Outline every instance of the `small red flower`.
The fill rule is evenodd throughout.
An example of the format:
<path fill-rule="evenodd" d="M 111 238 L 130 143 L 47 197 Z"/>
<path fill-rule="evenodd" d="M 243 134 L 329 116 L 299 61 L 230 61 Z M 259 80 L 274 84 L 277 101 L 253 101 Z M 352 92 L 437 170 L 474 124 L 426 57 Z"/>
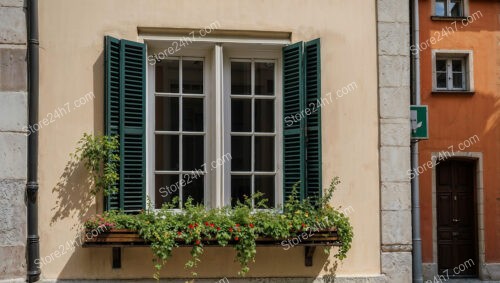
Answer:
<path fill-rule="evenodd" d="M 194 227 L 198 227 L 198 224 L 196 223 L 194 223 Z"/>
<path fill-rule="evenodd" d="M 214 224 L 212 223 L 210 223 L 210 227 L 214 227 Z"/>
<path fill-rule="evenodd" d="M 179 231 L 177 233 L 179 236 L 183 234 L 181 233 L 183 232 Z"/>
<path fill-rule="evenodd" d="M 252 223 L 250 223 L 249 226 L 250 228 L 254 228 L 254 224 Z"/>
<path fill-rule="evenodd" d="M 229 232 L 233 233 L 231 232 L 233 232 L 233 228 L 231 226 L 229 229 Z"/>
<path fill-rule="evenodd" d="M 239 227 L 241 225 L 239 224 L 235 224 L 236 227 Z"/>
<path fill-rule="evenodd" d="M 194 229 L 194 228 L 193 224 L 189 224 L 189 229 Z"/>
<path fill-rule="evenodd" d="M 303 227 L 307 226 L 303 223 L 301 224 L 302 226 Z"/>
<path fill-rule="evenodd" d="M 211 224 L 207 221 L 203 224 L 205 224 L 205 226 L 209 226 Z"/>
<path fill-rule="evenodd" d="M 238 241 L 239 239 L 239 237 L 237 236 L 233 238 L 235 239 L 233 240 Z"/>
<path fill-rule="evenodd" d="M 222 229 L 219 227 L 216 228 L 218 232 L 219 231 Z"/>
<path fill-rule="evenodd" d="M 198 245 L 200 245 L 201 241 L 200 240 L 196 240 L 195 244 Z"/>

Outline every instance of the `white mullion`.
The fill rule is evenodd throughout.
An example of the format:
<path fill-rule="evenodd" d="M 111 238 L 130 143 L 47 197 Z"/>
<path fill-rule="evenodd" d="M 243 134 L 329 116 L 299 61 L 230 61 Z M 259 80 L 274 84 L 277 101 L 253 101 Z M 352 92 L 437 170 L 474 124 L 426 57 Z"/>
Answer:
<path fill-rule="evenodd" d="M 155 96 L 162 97 L 180 97 L 180 93 L 171 93 L 159 92 L 155 92 Z"/>
<path fill-rule="evenodd" d="M 255 195 L 255 154 L 256 152 L 255 147 L 255 90 L 255 62 L 253 58 L 251 61 L 251 118 L 251 150 L 250 154 L 251 160 L 251 188 L 250 192 L 251 196 Z M 254 207 L 254 201 L 252 197 L 252 207 Z"/>
<path fill-rule="evenodd" d="M 252 172 L 250 171 L 231 171 L 231 175 L 244 176 L 251 176 L 252 174 Z"/>
<path fill-rule="evenodd" d="M 225 117 L 226 113 L 224 95 L 223 66 L 223 47 L 221 43 L 217 43 L 214 50 L 215 78 L 215 139 L 215 158 L 222 156 L 226 147 L 227 147 L 230 152 L 230 143 L 225 144 L 226 134 L 226 126 L 224 122 L 226 121 Z M 215 207 L 219 208 L 224 206 L 225 190 L 226 190 L 225 185 L 231 182 L 225 182 L 228 173 L 225 174 L 226 165 L 224 164 L 221 166 L 217 166 L 215 170 Z"/>
<path fill-rule="evenodd" d="M 278 81 L 279 75 L 278 70 L 281 70 L 281 60 L 272 60 L 275 62 L 274 75 L 274 98 L 275 96 L 274 105 L 274 131 L 276 135 L 274 140 L 275 144 L 275 164 L 274 168 L 275 174 L 274 192 L 275 200 L 274 207 L 278 207 L 282 203 L 282 199 L 283 189 L 281 179 L 281 167 L 280 167 L 282 159 L 281 144 L 281 140 L 282 138 L 280 134 L 281 133 L 282 123 L 281 116 L 282 118 L 282 109 L 281 107 L 282 97 L 280 94 L 282 93 L 278 87 L 281 83 L 282 78 Z"/>
<path fill-rule="evenodd" d="M 182 134 L 183 128 L 183 99 L 182 97 L 183 91 L 182 60 L 182 56 L 179 59 L 179 95 L 180 93 L 179 102 L 179 137 L 178 135 L 179 141 L 179 177 L 179 205 L 181 210 L 183 207 L 183 196 L 182 192 L 183 192 L 182 180 L 183 174 L 181 173 L 183 169 L 183 154 L 182 156 L 183 148 L 183 132 Z"/>
<path fill-rule="evenodd" d="M 164 174 L 162 175 L 168 174 L 172 175 L 172 174 L 176 175 L 174 174 L 178 174 L 182 171 L 180 170 L 155 170 L 154 173 L 157 174 Z"/>
<path fill-rule="evenodd" d="M 231 131 L 230 136 L 251 136 L 254 134 L 251 132 L 232 132 Z"/>

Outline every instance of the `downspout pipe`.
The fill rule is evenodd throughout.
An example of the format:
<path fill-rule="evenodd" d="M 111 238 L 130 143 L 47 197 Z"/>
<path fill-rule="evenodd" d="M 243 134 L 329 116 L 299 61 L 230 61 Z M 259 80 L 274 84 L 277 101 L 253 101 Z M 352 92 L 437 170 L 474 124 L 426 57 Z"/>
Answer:
<path fill-rule="evenodd" d="M 418 140 L 412 140 L 411 145 L 411 168 L 413 177 L 411 180 L 412 202 L 412 247 L 413 245 L 412 260 L 413 270 L 412 274 L 414 283 L 423 283 L 422 260 L 422 245 L 420 224 L 421 222 L 420 212 L 419 185 L 419 178 L 418 173 L 419 159 Z M 421 101 L 420 96 L 420 61 L 419 38 L 419 0 L 413 0 L 412 11 L 412 43 L 414 48 L 410 48 L 410 50 L 415 50 L 415 52 L 412 51 L 413 67 L 413 85 L 412 104 L 419 105 Z"/>
<path fill-rule="evenodd" d="M 27 212 L 27 282 L 35 282 L 39 280 L 41 272 L 39 266 L 39 247 L 38 224 L 38 211 L 37 196 L 39 187 L 38 182 L 38 131 L 30 131 L 28 138 L 28 159 L 26 192 Z M 38 0 L 27 0 L 28 22 L 28 115 L 29 130 L 31 125 L 36 125 L 38 118 L 39 92 L 39 45 L 38 22 Z"/>

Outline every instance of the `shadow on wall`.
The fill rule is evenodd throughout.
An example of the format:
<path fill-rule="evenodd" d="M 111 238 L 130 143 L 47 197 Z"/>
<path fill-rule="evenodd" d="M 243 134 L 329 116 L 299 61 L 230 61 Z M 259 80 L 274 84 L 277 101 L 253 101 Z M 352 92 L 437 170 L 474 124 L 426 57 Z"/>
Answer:
<path fill-rule="evenodd" d="M 52 189 L 52 193 L 57 195 L 56 205 L 51 209 L 53 213 L 51 221 L 51 226 L 63 219 L 76 216 L 81 220 L 88 212 L 88 211 L 92 206 L 95 196 L 90 193 L 90 187 L 92 183 L 89 175 L 84 167 L 82 162 L 76 160 L 71 156 L 59 181 L 56 186 Z"/>
<path fill-rule="evenodd" d="M 97 208 L 103 207 L 102 194 L 92 195 L 90 192 L 92 181 L 82 162 L 76 160 L 70 156 L 70 160 L 66 165 L 64 171 L 55 187 L 53 188 L 52 193 L 57 195 L 56 205 L 51 210 L 53 214 L 51 221 L 51 226 L 63 219 L 70 217 L 75 217 L 81 221 L 75 224 L 72 230 L 81 231 L 84 219 L 85 218 L 96 213 L 93 205 L 97 203 Z M 104 115 L 103 111 L 104 100 L 103 96 L 104 66 L 104 56 L 102 51 L 97 58 L 93 65 L 93 91 L 94 95 L 93 108 L 93 117 L 88 117 L 94 120 L 93 131 L 96 133 L 103 133 L 103 123 Z M 81 132 L 79 138 L 84 134 Z"/>

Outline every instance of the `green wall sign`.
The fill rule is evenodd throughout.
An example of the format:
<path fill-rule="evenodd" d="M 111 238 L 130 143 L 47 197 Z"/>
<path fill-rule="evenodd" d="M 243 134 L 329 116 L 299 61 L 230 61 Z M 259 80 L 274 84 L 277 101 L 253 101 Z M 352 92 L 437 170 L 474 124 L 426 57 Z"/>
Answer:
<path fill-rule="evenodd" d="M 411 130 L 411 139 L 429 139 L 428 128 L 428 105 L 411 105 L 410 108 Z"/>

